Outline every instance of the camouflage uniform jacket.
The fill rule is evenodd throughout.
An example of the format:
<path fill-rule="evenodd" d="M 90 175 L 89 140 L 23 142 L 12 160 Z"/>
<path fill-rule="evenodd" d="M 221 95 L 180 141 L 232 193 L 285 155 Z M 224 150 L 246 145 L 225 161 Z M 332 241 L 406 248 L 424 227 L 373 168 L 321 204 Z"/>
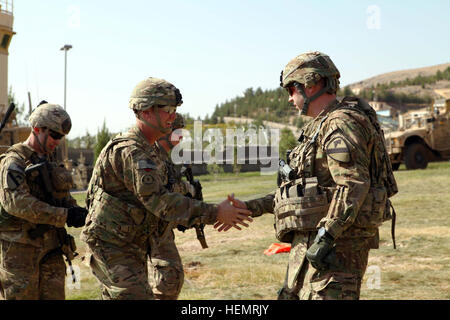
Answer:
<path fill-rule="evenodd" d="M 186 181 L 182 180 L 181 165 L 175 165 L 171 159 L 170 155 L 160 144 L 156 143 L 155 149 L 159 151 L 159 155 L 161 160 L 165 163 L 167 170 L 168 178 L 168 182 L 167 189 L 172 192 L 182 193 L 180 194 L 186 195 L 192 192 L 192 187 L 190 183 Z"/>
<path fill-rule="evenodd" d="M 40 200 L 42 195 L 41 187 L 30 177 L 25 177 L 25 168 L 30 165 L 37 163 L 39 159 L 37 153 L 30 147 L 23 143 L 18 143 L 9 148 L 4 154 L 0 156 L 0 181 L 1 185 L 0 198 L 1 211 L 0 214 L 0 239 L 32 245 L 38 247 L 57 247 L 57 237 L 55 229 L 46 232 L 43 237 L 32 239 L 28 236 L 28 231 L 35 228 L 37 224 L 45 224 L 57 227 L 64 227 L 67 219 L 67 209 L 60 207 L 56 207 Z M 73 205 L 77 203 L 71 196 L 68 201 Z"/>
<path fill-rule="evenodd" d="M 197 223 L 213 224 L 216 220 L 217 214 L 217 205 L 209 204 L 186 197 L 179 193 L 170 192 L 167 188 L 168 178 L 167 168 L 161 157 L 157 145 L 150 145 L 137 127 L 133 127 L 128 133 L 118 135 L 107 144 L 98 157 L 88 189 L 87 198 L 87 207 L 89 211 L 82 234 L 82 240 L 89 242 L 89 238 L 98 239 L 121 247 L 133 243 L 143 250 L 149 242 L 151 235 L 155 233 L 160 219 L 189 227 Z"/>
<path fill-rule="evenodd" d="M 166 187 L 170 192 L 174 192 L 179 193 L 186 196 L 191 195 L 196 191 L 189 182 L 182 180 L 181 165 L 175 165 L 171 159 L 170 154 L 157 142 L 155 145 L 155 150 L 159 151 L 160 159 L 164 162 L 167 172 L 168 179 L 168 183 Z M 167 236 L 167 232 L 177 227 L 178 223 L 169 223 L 161 219 L 158 224 L 158 235 L 161 237 Z"/>
<path fill-rule="evenodd" d="M 376 163 L 376 154 L 382 152 L 384 142 L 377 133 L 368 116 L 364 114 L 357 104 L 348 102 L 333 101 L 315 118 L 305 126 L 299 139 L 300 144 L 293 149 L 290 155 L 290 167 L 295 170 L 298 179 L 316 177 L 319 185 L 330 192 L 328 209 L 317 227 L 325 226 L 326 230 L 335 238 L 371 238 L 378 235 L 378 226 L 385 220 L 387 197 L 386 190 L 383 184 L 384 174 L 380 163 Z M 265 197 L 245 202 L 252 212 L 254 217 L 266 212 L 274 213 L 274 194 L 270 194 Z M 310 142 L 315 139 L 315 146 Z"/>

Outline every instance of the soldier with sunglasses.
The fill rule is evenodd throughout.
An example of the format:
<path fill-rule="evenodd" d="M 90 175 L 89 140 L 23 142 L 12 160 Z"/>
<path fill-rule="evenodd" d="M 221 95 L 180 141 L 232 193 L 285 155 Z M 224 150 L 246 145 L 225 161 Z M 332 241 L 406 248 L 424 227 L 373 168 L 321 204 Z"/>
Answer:
<path fill-rule="evenodd" d="M 390 197 L 396 194 L 398 190 L 384 142 L 384 136 L 374 110 L 366 101 L 355 97 L 348 97 L 338 100 L 336 95 L 339 88 L 340 73 L 328 55 L 315 51 L 301 54 L 291 60 L 281 73 L 280 85 L 289 92 L 289 100 L 301 114 L 313 118 L 302 130 L 298 144 L 289 155 L 287 161 L 290 166 L 284 164 L 279 185 L 275 192 L 264 197 L 244 202 L 230 197 L 235 206 L 251 209 L 254 218 L 265 213 L 274 213 L 276 236 L 280 241 L 291 243 L 291 247 L 284 286 L 279 293 L 278 299 L 359 299 L 362 279 L 368 263 L 369 251 L 378 248 L 379 242 L 378 227 L 385 221 L 395 217 L 395 211 L 391 212 Z M 219 231 L 228 228 L 217 224 Z"/>
<path fill-rule="evenodd" d="M 183 103 L 180 91 L 172 84 L 162 79 L 149 78 L 137 84 L 132 93 L 129 105 L 136 117 L 136 125 L 127 132 L 114 137 L 104 148 L 98 157 L 88 189 L 86 202 L 89 212 L 86 223 L 81 235 L 88 247 L 87 261 L 97 279 L 101 282 L 103 299 L 155 299 L 148 275 L 148 258 L 156 248 L 154 243 L 161 220 L 182 225 L 188 228 L 200 223 L 213 224 L 217 221 L 240 229 L 239 225 L 249 226 L 243 221 L 251 221 L 248 210 L 235 208 L 227 200 L 219 204 L 210 204 L 187 197 L 168 188 L 168 169 L 155 143 L 159 138 L 171 133 L 177 107 Z"/>
<path fill-rule="evenodd" d="M 54 162 L 54 151 L 60 141 L 71 130 L 71 121 L 69 115 L 61 106 L 43 101 L 30 116 L 31 133 L 25 142 L 12 145 L 0 158 L 0 267 L 0 299 L 65 299 L 64 289 L 66 268 L 62 255 L 68 259 L 69 265 L 76 249 L 73 237 L 67 234 L 63 226 L 80 227 L 84 225 L 87 210 L 76 205 L 76 201 L 70 195 L 69 191 L 73 183 L 70 173 L 63 167 Z M 47 183 L 46 188 L 43 183 Z"/>

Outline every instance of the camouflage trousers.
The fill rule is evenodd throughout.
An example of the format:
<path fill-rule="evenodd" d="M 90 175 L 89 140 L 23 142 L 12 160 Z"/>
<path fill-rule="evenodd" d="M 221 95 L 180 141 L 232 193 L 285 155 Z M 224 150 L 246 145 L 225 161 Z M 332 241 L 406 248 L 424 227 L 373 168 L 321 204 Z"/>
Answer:
<path fill-rule="evenodd" d="M 121 247 L 96 239 L 90 239 L 86 242 L 88 246 L 87 262 L 90 267 L 93 274 L 101 282 L 102 300 L 152 300 L 154 297 L 148 278 L 147 265 L 147 251 L 139 249 L 132 245 L 126 245 Z"/>
<path fill-rule="evenodd" d="M 0 299 L 13 300 L 65 300 L 65 284 L 66 266 L 60 251 L 39 248 L 24 244 L 0 240 Z"/>
<path fill-rule="evenodd" d="M 371 248 L 369 240 L 362 238 L 336 240 L 336 258 L 328 270 L 320 271 L 312 267 L 306 257 L 306 252 L 313 242 L 317 232 L 308 232 L 306 233 L 296 233 L 292 243 L 284 286 L 280 291 L 278 299 L 325 300 L 359 300 L 361 284 L 368 262 L 369 249 Z"/>
<path fill-rule="evenodd" d="M 176 300 L 178 297 L 184 282 L 184 272 L 180 255 L 175 244 L 174 232 L 169 228 L 161 238 L 157 239 L 156 243 L 151 248 L 151 253 L 148 273 L 149 271 L 149 280 L 153 290 L 156 299 L 163 300 Z"/>

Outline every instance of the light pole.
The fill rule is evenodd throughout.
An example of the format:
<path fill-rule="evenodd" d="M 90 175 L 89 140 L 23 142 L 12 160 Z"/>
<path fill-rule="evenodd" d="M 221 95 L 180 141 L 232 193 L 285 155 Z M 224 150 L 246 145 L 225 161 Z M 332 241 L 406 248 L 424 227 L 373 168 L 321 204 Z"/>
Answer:
<path fill-rule="evenodd" d="M 64 110 L 66 110 L 66 100 L 67 80 L 67 51 L 71 49 L 73 45 L 66 44 L 59 50 L 64 51 L 65 55 L 65 60 L 64 81 Z M 69 164 L 68 157 L 68 147 L 67 143 L 66 138 L 64 138 L 62 151 L 63 151 L 62 157 L 64 162 L 67 169 L 71 169 Z"/>
<path fill-rule="evenodd" d="M 67 80 L 67 51 L 71 49 L 72 47 L 72 45 L 70 45 L 66 44 L 59 50 L 64 51 L 65 55 L 65 63 L 64 80 L 64 108 L 66 111 L 66 98 Z"/>

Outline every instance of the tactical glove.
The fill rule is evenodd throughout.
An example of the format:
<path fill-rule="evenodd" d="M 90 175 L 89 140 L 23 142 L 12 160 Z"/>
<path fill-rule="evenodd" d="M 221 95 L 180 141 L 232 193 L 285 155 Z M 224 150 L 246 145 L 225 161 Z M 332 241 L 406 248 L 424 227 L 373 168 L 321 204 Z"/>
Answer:
<path fill-rule="evenodd" d="M 306 256 L 313 267 L 318 270 L 324 270 L 328 269 L 330 263 L 332 252 L 334 240 L 332 236 L 325 231 L 325 228 L 321 227 L 319 230 L 314 242 L 308 250 L 307 249 Z"/>
<path fill-rule="evenodd" d="M 76 227 L 74 228 L 83 227 L 85 224 L 85 220 L 88 213 L 88 212 L 85 208 L 79 207 L 72 207 L 68 209 L 67 221 L 66 222 L 68 227 Z"/>

